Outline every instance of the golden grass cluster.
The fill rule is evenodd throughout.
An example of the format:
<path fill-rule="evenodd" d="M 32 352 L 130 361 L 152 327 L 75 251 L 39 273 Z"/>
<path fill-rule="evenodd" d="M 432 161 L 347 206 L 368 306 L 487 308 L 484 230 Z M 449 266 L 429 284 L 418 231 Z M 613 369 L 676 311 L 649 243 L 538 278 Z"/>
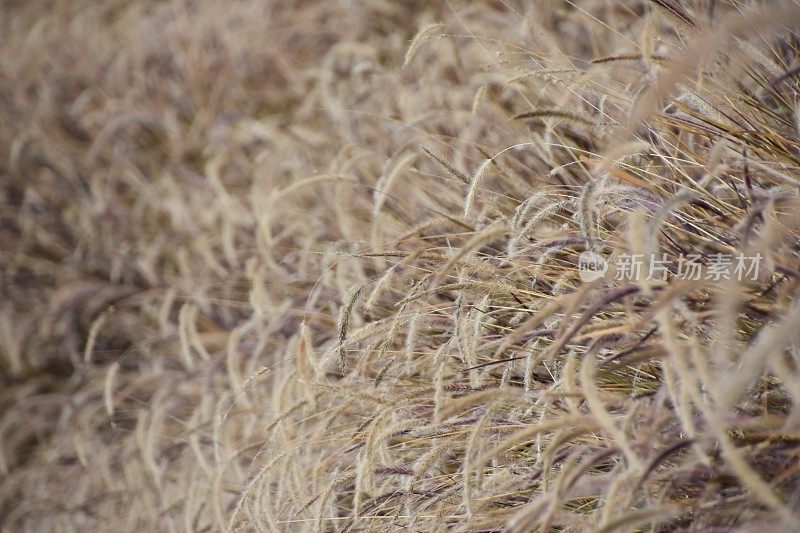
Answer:
<path fill-rule="evenodd" d="M 800 520 L 800 217 L 800 37 L 800 5 L 790 1 L 692 0 L 500 0 L 384 1 L 2 0 L 0 8 L 0 520 L 3 531 L 740 531 L 789 530 Z M 707 266 L 717 254 L 762 254 L 762 270 L 754 281 L 662 279 L 579 281 L 578 255 L 587 250 L 610 257 L 636 253 L 674 259 L 694 253 Z"/>

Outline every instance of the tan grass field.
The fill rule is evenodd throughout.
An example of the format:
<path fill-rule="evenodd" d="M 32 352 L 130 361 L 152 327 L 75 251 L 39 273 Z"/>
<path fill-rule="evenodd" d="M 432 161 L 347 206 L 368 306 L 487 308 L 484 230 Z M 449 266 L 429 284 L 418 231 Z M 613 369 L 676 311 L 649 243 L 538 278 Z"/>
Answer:
<path fill-rule="evenodd" d="M 791 1 L 693 0 L 235 0 L 0 0 L 0 528 L 4 531 L 469 531 L 795 531 L 800 520 L 800 76 L 800 4 Z M 624 277 L 618 266 L 630 256 L 669 262 L 659 276 Z M 724 257 L 760 259 L 746 276 L 712 276 Z M 580 276 L 588 252 L 616 266 L 594 281 Z M 686 256 L 702 270 L 697 280 L 681 276 Z"/>

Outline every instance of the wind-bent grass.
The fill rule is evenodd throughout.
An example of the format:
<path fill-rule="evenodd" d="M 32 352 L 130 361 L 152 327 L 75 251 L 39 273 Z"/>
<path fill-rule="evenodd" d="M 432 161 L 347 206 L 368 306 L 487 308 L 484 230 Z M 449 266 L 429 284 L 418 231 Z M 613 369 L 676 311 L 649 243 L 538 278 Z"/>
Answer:
<path fill-rule="evenodd" d="M 800 365 L 797 292 L 800 279 L 800 130 L 798 123 L 799 6 L 794 2 L 608 0 L 513 2 L 303 2 L 78 1 L 47 3 L 0 3 L 0 178 L 0 520 L 3 530 L 550 531 L 790 530 L 800 517 Z M 710 273 L 719 254 L 761 255 L 760 271 L 741 280 L 681 279 L 676 267 L 650 280 L 580 279 L 579 255 L 586 250 L 614 259 L 638 252 L 673 261 L 692 256 Z"/>

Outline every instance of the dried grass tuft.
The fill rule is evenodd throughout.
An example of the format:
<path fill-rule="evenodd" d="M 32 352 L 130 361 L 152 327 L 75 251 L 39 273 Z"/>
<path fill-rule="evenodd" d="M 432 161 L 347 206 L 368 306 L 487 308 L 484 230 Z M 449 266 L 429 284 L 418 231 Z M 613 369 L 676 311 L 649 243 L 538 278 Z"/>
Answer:
<path fill-rule="evenodd" d="M 800 406 L 797 292 L 800 275 L 799 149 L 797 3 L 690 0 L 550 1 L 534 6 L 518 2 L 369 2 L 244 0 L 226 5 L 203 1 L 33 1 L 0 6 L 0 196 L 0 528 L 4 530 L 241 531 L 557 531 L 790 530 L 798 520 Z M 718 254 L 762 254 L 759 274 L 743 280 L 679 280 L 677 268 L 654 280 L 580 279 L 577 259 L 586 249 L 613 259 L 633 252 L 676 260 L 691 254 L 707 269 Z"/>

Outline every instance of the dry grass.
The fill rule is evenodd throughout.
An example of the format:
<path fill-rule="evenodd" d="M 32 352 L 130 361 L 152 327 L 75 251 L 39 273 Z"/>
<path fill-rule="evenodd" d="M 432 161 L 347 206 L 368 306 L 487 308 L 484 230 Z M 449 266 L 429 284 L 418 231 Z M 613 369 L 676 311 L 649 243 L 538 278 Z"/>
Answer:
<path fill-rule="evenodd" d="M 800 517 L 800 305 L 795 298 L 800 278 L 800 128 L 798 71 L 800 7 L 791 2 L 588 0 L 394 2 L 242 0 L 225 4 L 192 0 L 4 1 L 0 2 L 0 171 L 3 199 L 0 209 L 0 522 L 4 531 L 256 531 L 545 531 L 790 530 Z M 748 281 L 579 281 L 576 256 L 586 249 L 601 253 L 698 254 L 706 265 L 717 253 L 760 253 L 766 258 L 759 279 Z"/>

